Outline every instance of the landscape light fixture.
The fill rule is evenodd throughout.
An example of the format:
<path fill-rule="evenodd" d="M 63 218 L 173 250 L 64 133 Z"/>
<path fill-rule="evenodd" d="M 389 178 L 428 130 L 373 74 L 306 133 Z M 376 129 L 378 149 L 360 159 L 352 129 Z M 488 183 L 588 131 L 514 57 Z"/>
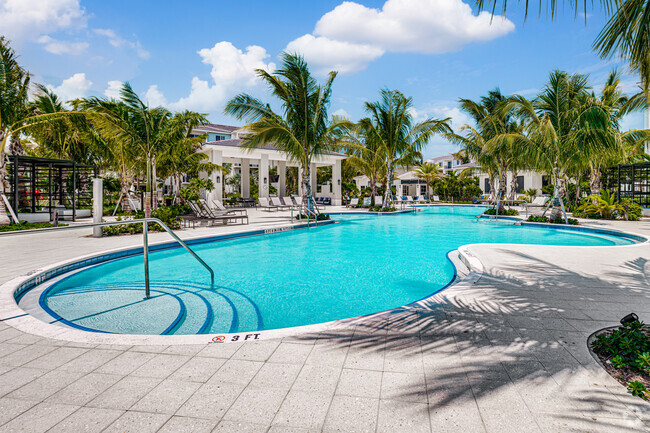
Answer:
<path fill-rule="evenodd" d="M 635 313 L 630 313 L 622 318 L 620 321 L 621 324 L 624 325 L 632 323 L 638 321 L 639 318 L 638 317 Z"/>

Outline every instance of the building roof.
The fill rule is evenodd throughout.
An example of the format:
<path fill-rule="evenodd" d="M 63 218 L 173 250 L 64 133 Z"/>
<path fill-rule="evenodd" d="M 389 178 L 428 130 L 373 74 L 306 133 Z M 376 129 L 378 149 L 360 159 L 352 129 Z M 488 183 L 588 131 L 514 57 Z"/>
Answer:
<path fill-rule="evenodd" d="M 222 146 L 235 147 L 242 147 L 243 141 L 245 140 L 238 138 L 234 139 L 223 140 L 204 142 L 204 145 Z M 266 143 L 262 146 L 256 149 L 271 150 L 278 150 L 272 143 Z M 327 152 L 328 155 L 337 156 L 342 156 L 347 157 L 347 155 L 342 153 L 336 152 Z"/>
<path fill-rule="evenodd" d="M 194 130 L 199 131 L 214 132 L 218 132 L 231 133 L 240 128 L 241 127 L 228 125 L 216 124 L 209 123 L 207 124 L 201 125 L 194 128 Z"/>
<path fill-rule="evenodd" d="M 427 159 L 425 162 L 434 162 L 445 161 L 451 159 L 457 159 L 450 153 L 447 154 L 442 156 L 440 156 L 436 157 Z"/>

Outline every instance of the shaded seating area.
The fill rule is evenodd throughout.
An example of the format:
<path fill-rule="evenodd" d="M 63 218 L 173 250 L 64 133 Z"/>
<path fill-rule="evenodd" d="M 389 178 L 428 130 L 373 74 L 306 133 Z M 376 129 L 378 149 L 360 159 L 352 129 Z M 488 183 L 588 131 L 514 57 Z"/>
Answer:
<path fill-rule="evenodd" d="M 212 225 L 216 222 L 221 222 L 224 226 L 230 222 L 239 222 L 242 224 L 248 224 L 249 222 L 248 216 L 246 212 L 243 213 L 232 210 L 220 211 L 222 210 L 214 210 L 209 207 L 206 201 L 202 199 L 198 201 L 186 201 L 193 213 L 190 215 L 185 215 L 180 218 L 183 223 L 184 227 L 195 227 L 197 223 L 200 223 L 204 222 Z"/>

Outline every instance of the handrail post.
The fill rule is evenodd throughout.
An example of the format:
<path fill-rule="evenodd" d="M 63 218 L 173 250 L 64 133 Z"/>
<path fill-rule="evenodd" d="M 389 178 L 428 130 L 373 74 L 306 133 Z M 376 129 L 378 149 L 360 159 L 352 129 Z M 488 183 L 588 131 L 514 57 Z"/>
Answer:
<path fill-rule="evenodd" d="M 148 223 L 146 217 L 143 222 L 143 241 L 144 263 L 145 290 L 145 295 L 146 299 L 150 299 L 150 289 L 149 274 L 149 270 L 148 251 L 149 253 L 148 244 Z"/>

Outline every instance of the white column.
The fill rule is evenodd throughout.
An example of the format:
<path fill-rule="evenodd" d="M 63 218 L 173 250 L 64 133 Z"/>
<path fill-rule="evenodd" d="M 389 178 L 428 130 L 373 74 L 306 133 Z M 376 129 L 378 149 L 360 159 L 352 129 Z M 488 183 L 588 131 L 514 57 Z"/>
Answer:
<path fill-rule="evenodd" d="M 318 191 L 317 182 L 317 169 L 316 165 L 312 163 L 310 169 L 310 180 L 312 192 L 312 197 L 316 197 Z"/>
<path fill-rule="evenodd" d="M 258 171 L 259 177 L 258 181 L 259 189 L 259 197 L 269 197 L 269 187 L 270 183 L 269 176 L 269 158 L 268 154 L 262 154 L 261 157 Z"/>
<path fill-rule="evenodd" d="M 101 223 L 103 214 L 103 179 L 99 178 L 95 178 L 92 180 L 93 190 L 93 223 Z M 93 237 L 98 238 L 102 237 L 102 227 L 93 227 Z"/>
<path fill-rule="evenodd" d="M 286 161 L 278 161 L 277 165 L 278 169 L 279 182 L 278 189 L 278 194 L 281 198 L 282 197 L 286 196 Z"/>
<path fill-rule="evenodd" d="M 212 200 L 216 200 L 223 201 L 223 184 L 224 180 L 222 171 L 214 170 L 210 177 L 214 185 L 214 189 L 210 192 L 209 197 L 209 205 L 213 207 Z M 216 165 L 223 167 L 223 154 L 221 150 L 212 150 L 210 157 L 210 162 Z"/>
<path fill-rule="evenodd" d="M 332 168 L 332 187 L 333 197 L 332 204 L 338 206 L 342 205 L 342 189 L 341 185 L 342 179 L 341 180 L 342 166 L 342 161 L 337 159 Z"/>
<path fill-rule="evenodd" d="M 241 158 L 241 198 L 250 198 L 250 163 L 249 159 Z"/>

